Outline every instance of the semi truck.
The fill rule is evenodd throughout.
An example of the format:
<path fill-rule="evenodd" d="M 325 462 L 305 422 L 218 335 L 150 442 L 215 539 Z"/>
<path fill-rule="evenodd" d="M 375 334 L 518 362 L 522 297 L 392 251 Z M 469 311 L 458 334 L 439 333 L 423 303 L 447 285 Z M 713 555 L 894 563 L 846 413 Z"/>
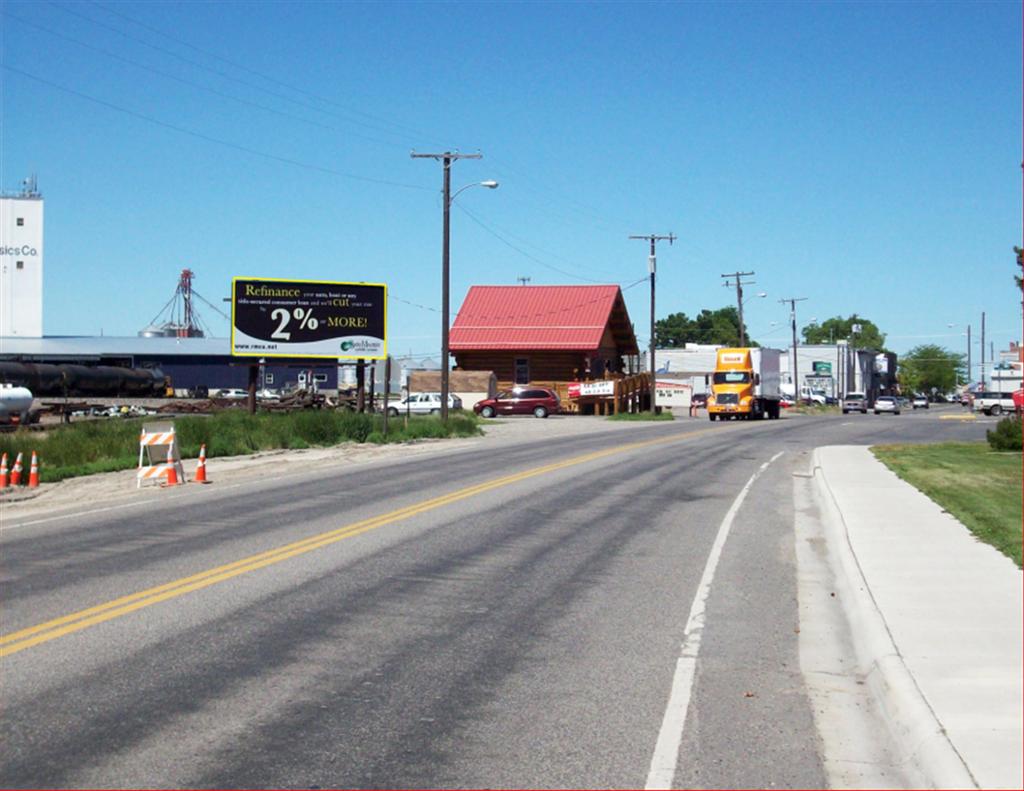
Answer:
<path fill-rule="evenodd" d="M 723 348 L 718 350 L 707 409 L 710 420 L 779 418 L 781 397 L 780 380 L 780 350 L 764 348 Z"/>

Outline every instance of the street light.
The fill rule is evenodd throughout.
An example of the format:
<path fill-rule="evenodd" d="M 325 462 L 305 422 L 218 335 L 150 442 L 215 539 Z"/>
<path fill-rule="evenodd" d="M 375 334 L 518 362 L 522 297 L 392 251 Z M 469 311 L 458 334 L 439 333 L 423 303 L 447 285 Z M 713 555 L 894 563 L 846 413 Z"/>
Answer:
<path fill-rule="evenodd" d="M 447 424 L 447 402 L 449 402 L 449 316 L 451 309 L 449 302 L 449 257 L 452 221 L 450 217 L 454 200 L 473 186 L 484 186 L 488 190 L 498 190 L 498 182 L 492 179 L 484 181 L 475 181 L 460 188 L 450 195 L 452 188 L 452 166 L 450 162 L 444 162 L 444 240 L 441 246 L 441 422 Z"/>
<path fill-rule="evenodd" d="M 490 180 L 468 184 L 459 189 L 453 194 L 451 190 L 451 167 L 453 162 L 459 159 L 480 159 L 482 154 L 461 154 L 449 151 L 444 153 L 430 154 L 411 153 L 411 158 L 430 158 L 443 162 L 443 231 L 442 254 L 442 338 L 441 361 L 441 420 L 447 425 L 448 417 L 449 381 L 449 275 L 450 231 L 450 209 L 454 198 L 467 189 L 478 186 L 494 189 L 500 185 L 497 181 Z"/>

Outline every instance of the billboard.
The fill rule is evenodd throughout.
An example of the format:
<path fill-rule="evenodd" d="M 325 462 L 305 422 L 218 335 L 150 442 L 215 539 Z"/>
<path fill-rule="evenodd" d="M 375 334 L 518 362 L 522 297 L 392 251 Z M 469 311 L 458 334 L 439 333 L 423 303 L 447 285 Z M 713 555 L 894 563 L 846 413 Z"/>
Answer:
<path fill-rule="evenodd" d="M 386 357 L 386 286 L 382 284 L 235 277 L 232 282 L 232 323 L 231 352 L 233 356 L 350 359 L 382 359 Z"/>

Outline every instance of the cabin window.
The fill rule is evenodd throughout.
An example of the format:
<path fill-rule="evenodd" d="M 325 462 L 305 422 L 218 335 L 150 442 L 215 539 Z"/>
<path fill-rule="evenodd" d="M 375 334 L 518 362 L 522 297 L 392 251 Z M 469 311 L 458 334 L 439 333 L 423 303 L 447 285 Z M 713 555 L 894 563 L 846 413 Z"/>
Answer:
<path fill-rule="evenodd" d="M 528 358 L 516 358 L 515 360 L 514 383 L 518 385 L 523 384 L 529 384 L 530 380 L 529 363 Z"/>
<path fill-rule="evenodd" d="M 266 373 L 264 376 L 264 381 L 267 386 L 274 383 L 274 373 Z"/>

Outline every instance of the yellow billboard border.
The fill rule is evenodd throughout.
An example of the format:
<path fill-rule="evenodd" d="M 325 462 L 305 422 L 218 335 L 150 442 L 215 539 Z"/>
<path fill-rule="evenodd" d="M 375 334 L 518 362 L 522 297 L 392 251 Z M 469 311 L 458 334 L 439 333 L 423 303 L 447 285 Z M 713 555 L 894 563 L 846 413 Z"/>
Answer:
<path fill-rule="evenodd" d="M 376 360 L 387 359 L 387 337 L 388 333 L 387 316 L 387 284 L 356 281 L 329 281 L 293 278 L 265 278 L 253 276 L 237 276 L 232 278 L 231 297 L 231 356 L 249 358 L 310 359 L 357 360 L 363 359 Z M 238 280 L 284 283 L 297 283 L 318 284 L 338 286 L 373 286 L 380 287 L 383 291 L 384 323 L 383 354 L 379 356 L 369 356 L 365 355 L 355 356 L 341 354 L 335 355 L 277 354 L 257 353 L 236 353 L 235 348 L 235 325 L 236 285 Z"/>

